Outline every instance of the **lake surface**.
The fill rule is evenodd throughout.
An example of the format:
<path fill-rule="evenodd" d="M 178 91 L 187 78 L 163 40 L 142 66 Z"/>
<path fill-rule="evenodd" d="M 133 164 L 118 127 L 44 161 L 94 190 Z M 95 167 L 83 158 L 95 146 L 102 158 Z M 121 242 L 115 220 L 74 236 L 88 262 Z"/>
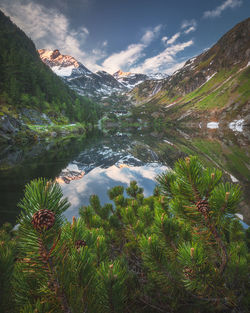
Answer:
<path fill-rule="evenodd" d="M 26 183 L 37 177 L 44 177 L 57 180 L 60 184 L 64 194 L 71 201 L 71 206 L 65 214 L 68 219 L 78 215 L 78 209 L 83 205 L 88 205 L 90 194 L 97 194 L 100 198 L 102 204 L 109 202 L 107 191 L 114 186 L 119 185 L 128 186 L 131 180 L 136 180 L 139 186 L 143 187 L 145 196 L 151 195 L 155 186 L 155 176 L 164 171 L 172 168 L 176 160 L 189 154 L 198 155 L 206 165 L 219 167 L 224 173 L 224 179 L 232 182 L 241 184 L 244 192 L 244 201 L 240 204 L 239 213 L 243 215 L 244 222 L 250 224 L 250 167 L 249 134 L 245 132 L 238 132 L 230 130 L 212 129 L 177 129 L 166 132 L 149 132 L 133 130 L 128 133 L 123 133 L 114 131 L 110 134 L 94 134 L 88 139 L 74 139 L 39 143 L 33 146 L 23 149 L 15 147 L 2 147 L 0 154 L 0 224 L 8 221 L 15 224 L 19 211 L 17 204 L 23 196 L 23 191 Z"/>

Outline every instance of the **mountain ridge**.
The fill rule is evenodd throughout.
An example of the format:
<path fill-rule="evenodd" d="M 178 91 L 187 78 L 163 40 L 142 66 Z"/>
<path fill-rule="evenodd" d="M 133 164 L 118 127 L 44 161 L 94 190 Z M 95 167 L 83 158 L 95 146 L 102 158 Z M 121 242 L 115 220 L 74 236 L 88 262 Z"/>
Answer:
<path fill-rule="evenodd" d="M 235 26 L 220 38 L 217 43 L 210 48 L 199 55 L 188 60 L 186 62 L 183 67 L 174 72 L 172 75 L 162 81 L 161 87 L 161 91 L 167 91 L 169 98 L 179 97 L 191 92 L 200 87 L 207 82 L 222 69 L 231 69 L 234 65 L 238 68 L 243 67 L 250 61 L 250 43 L 249 39 L 250 31 L 250 17 Z M 148 81 L 138 87 L 141 89 L 148 89 L 152 83 L 151 91 L 155 87 L 155 83 Z M 148 95 L 150 94 L 148 90 Z"/>
<path fill-rule="evenodd" d="M 138 119 L 148 119 L 148 116 L 152 116 L 163 123 L 170 123 L 183 124 L 196 127 L 205 127 L 208 123 L 213 122 L 217 125 L 221 124 L 236 123 L 240 123 L 245 127 L 250 126 L 250 40 L 250 17 L 236 25 L 219 39 L 218 42 L 209 49 L 197 56 L 188 60 L 184 66 L 167 78 L 159 81 L 152 80 L 148 80 L 137 86 L 130 93 L 131 100 L 135 106 L 134 113 Z M 250 132 L 246 130 L 246 136 L 250 136 Z"/>
<path fill-rule="evenodd" d="M 103 70 L 94 73 L 73 57 L 69 55 L 61 54 L 58 49 L 53 50 L 45 49 L 37 49 L 38 52 L 42 61 L 51 68 L 53 72 L 62 78 L 69 86 L 71 88 L 81 95 L 85 95 L 98 101 L 106 99 L 115 93 L 122 94 L 132 89 L 139 84 L 147 80 L 153 79 L 158 80 L 165 78 L 167 75 L 159 73 L 148 75 L 139 73 L 125 72 L 119 70 L 112 75 Z"/>
<path fill-rule="evenodd" d="M 62 78 L 71 89 L 75 90 L 78 94 L 90 97 L 98 101 L 102 99 L 112 95 L 113 92 L 120 93 L 126 91 L 126 87 L 115 79 L 112 75 L 104 71 L 99 71 L 95 73 L 91 71 L 80 62 L 73 57 L 68 55 L 62 55 L 58 49 L 54 50 L 38 49 L 38 52 L 42 61 L 52 69 L 52 71 Z"/>

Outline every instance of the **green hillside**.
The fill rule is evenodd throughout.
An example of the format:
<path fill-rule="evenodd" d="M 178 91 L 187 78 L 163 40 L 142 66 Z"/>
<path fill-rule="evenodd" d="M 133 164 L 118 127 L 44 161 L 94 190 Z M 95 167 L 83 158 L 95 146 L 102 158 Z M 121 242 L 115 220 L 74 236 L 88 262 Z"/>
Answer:
<path fill-rule="evenodd" d="M 54 123 L 83 122 L 95 123 L 98 117 L 99 106 L 88 99 L 78 95 L 73 91 L 41 61 L 33 42 L 7 17 L 0 11 L 0 73 L 1 77 L 0 84 L 0 112 L 1 116 L 7 115 L 18 119 L 21 115 L 26 123 L 32 123 L 27 115 L 23 117 L 23 108 L 37 111 L 38 115 L 45 113 Z"/>
<path fill-rule="evenodd" d="M 236 70 L 227 71 L 223 70 L 218 73 L 206 83 L 192 92 L 182 96 L 171 98 L 169 97 L 167 92 L 160 92 L 144 104 L 134 108 L 134 112 L 140 115 L 142 111 L 145 112 L 145 116 L 147 116 L 149 112 L 157 112 L 166 118 L 167 121 L 172 121 L 181 118 L 187 111 L 191 112 L 188 116 L 188 120 L 195 118 L 202 119 L 212 116 L 215 118 L 219 118 L 221 113 L 226 111 L 231 113 L 224 117 L 226 122 L 232 120 L 246 111 L 249 104 L 250 94 L 250 67 Z M 205 111 L 208 115 L 204 115 Z"/>
<path fill-rule="evenodd" d="M 200 120 L 208 119 L 212 117 L 216 120 L 220 120 L 222 113 L 224 121 L 229 121 L 240 116 L 249 119 L 244 112 L 249 112 L 250 87 L 250 74 L 249 59 L 250 43 L 249 39 L 250 31 L 250 17 L 237 25 L 228 32 L 212 47 L 198 56 L 187 61 L 184 66 L 168 78 L 162 81 L 146 81 L 135 88 L 131 93 L 131 95 L 137 107 L 133 110 L 138 114 L 143 111 L 147 117 L 149 112 L 156 112 L 155 116 L 159 118 L 159 113 L 167 121 L 190 121 L 195 119 Z M 159 90 L 155 94 L 154 90 Z"/>

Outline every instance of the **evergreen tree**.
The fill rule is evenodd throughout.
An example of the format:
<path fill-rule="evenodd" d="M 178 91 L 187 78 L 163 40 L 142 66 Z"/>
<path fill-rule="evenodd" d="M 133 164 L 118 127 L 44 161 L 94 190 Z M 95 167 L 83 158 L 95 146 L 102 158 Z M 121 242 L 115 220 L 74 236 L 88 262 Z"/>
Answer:
<path fill-rule="evenodd" d="M 5 274 L 1 281 L 1 290 L 9 289 L 14 296 L 10 299 L 5 294 L 2 308 L 11 307 L 8 312 L 114 312 L 118 313 L 165 312 L 247 312 L 249 301 L 248 263 L 249 259 L 249 230 L 245 231 L 235 215 L 241 196 L 240 188 L 234 184 L 222 183 L 222 173 L 215 169 L 204 168 L 195 156 L 177 162 L 173 171 L 164 173 L 158 177 L 158 192 L 153 196 L 144 198 L 142 189 L 133 180 L 126 190 L 129 198 L 125 198 L 123 186 L 113 187 L 108 193 L 114 204 L 101 205 L 99 198 L 95 195 L 91 196 L 89 206 L 80 208 L 78 219 L 74 218 L 71 223 L 64 220 L 63 213 L 69 206 L 67 200 L 62 198 L 62 192 L 57 184 L 41 179 L 35 180 L 26 186 L 24 198 L 20 205 L 23 211 L 20 216 L 18 233 L 14 242 L 5 230 L 0 233 L 2 237 L 0 265 Z"/>
<path fill-rule="evenodd" d="M 36 50 L 34 43 L 0 10 L 0 73 L 1 77 L 0 84 L 0 100 L 8 102 L 10 109 L 18 111 L 25 106 L 37 110 L 45 111 L 55 115 L 62 110 L 71 121 L 76 121 L 95 124 L 101 115 L 100 106 L 85 97 L 78 95 L 65 84 L 57 75 L 53 73 L 49 67 L 42 62 Z M 89 114 L 84 114 L 86 110 Z M 22 97 L 26 94 L 26 98 Z"/>

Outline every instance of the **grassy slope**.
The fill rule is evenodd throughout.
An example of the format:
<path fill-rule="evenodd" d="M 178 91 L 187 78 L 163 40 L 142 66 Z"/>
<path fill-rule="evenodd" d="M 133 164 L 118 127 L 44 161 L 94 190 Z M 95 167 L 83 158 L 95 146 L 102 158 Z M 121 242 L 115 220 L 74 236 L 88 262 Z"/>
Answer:
<path fill-rule="evenodd" d="M 150 99 L 148 102 L 144 100 L 144 109 L 148 112 L 160 111 L 161 110 L 167 111 L 167 116 L 172 119 L 178 118 L 180 116 L 185 112 L 190 109 L 194 111 L 209 111 L 220 110 L 237 102 L 239 105 L 239 109 L 249 101 L 250 97 L 250 67 L 242 69 L 234 68 L 230 70 L 222 70 L 216 74 L 208 81 L 203 85 L 194 91 L 183 96 L 170 98 L 167 91 L 161 91 Z M 134 92 L 135 97 L 139 103 L 139 101 L 143 101 L 142 97 L 137 98 L 136 90 Z M 175 104 L 169 107 L 168 106 L 174 103 Z"/>

